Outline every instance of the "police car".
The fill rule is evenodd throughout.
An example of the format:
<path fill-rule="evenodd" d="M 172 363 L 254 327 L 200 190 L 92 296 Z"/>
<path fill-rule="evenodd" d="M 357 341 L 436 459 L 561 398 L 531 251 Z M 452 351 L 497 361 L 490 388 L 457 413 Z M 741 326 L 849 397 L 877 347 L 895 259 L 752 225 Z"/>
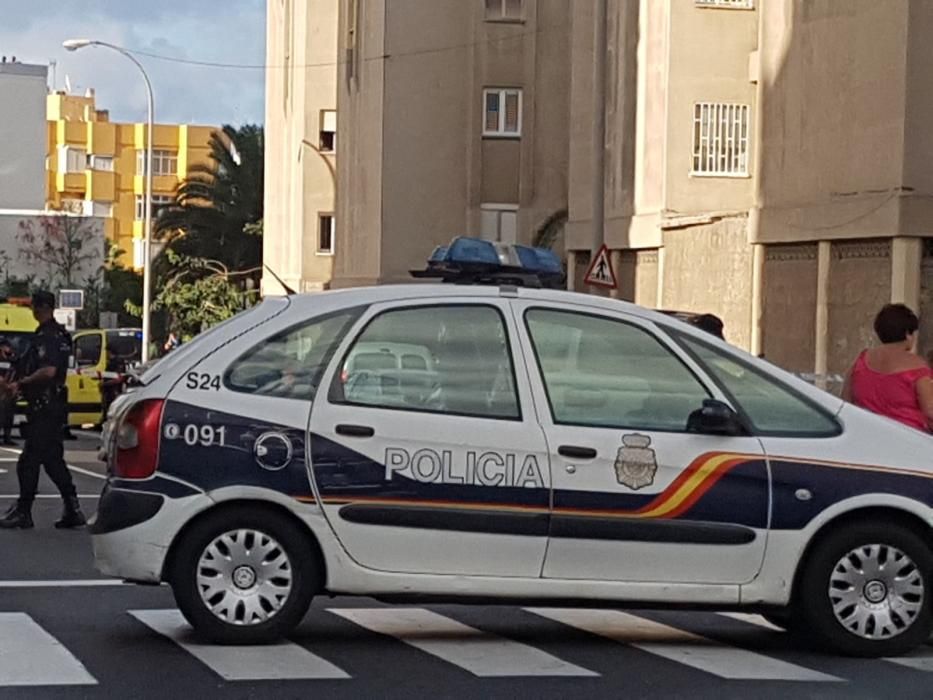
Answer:
<path fill-rule="evenodd" d="M 205 638 L 222 643 L 255 643 L 281 638 L 300 622 L 314 595 L 357 594 L 391 600 L 412 598 L 754 610 L 841 653 L 883 657 L 905 652 L 931 636 L 933 473 L 931 437 L 860 410 L 675 318 L 619 301 L 517 284 L 414 284 L 270 298 L 181 347 L 142 375 L 138 387 L 113 405 L 104 440 L 110 474 L 92 530 L 97 563 L 103 573 L 141 583 L 169 582 L 183 614 Z M 446 275 L 457 256 L 498 255 L 493 245 L 468 241 L 437 252 L 434 270 Z M 471 268 L 471 276 L 519 280 L 525 266 L 553 264 L 527 258 L 496 273 Z"/>

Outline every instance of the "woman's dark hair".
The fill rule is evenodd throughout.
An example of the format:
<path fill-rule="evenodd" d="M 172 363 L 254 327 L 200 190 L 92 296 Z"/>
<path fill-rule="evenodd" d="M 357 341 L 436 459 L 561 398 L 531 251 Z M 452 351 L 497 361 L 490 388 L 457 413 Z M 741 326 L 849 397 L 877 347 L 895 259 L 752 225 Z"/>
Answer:
<path fill-rule="evenodd" d="M 883 307 L 876 317 L 874 324 L 874 330 L 880 341 L 885 344 L 905 341 L 909 335 L 917 331 L 919 327 L 919 318 L 910 308 L 903 304 L 888 304 Z"/>

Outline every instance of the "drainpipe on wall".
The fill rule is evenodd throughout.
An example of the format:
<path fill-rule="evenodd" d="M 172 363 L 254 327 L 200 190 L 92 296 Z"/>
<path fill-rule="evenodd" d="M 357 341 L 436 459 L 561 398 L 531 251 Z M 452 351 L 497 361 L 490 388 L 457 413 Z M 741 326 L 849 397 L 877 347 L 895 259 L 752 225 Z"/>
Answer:
<path fill-rule="evenodd" d="M 817 376 L 817 386 L 824 389 L 828 370 L 829 336 L 829 311 L 828 307 L 829 295 L 831 253 L 831 241 L 818 241 L 818 258 L 815 321 L 815 347 L 814 372 Z"/>
<path fill-rule="evenodd" d="M 607 36 L 608 6 L 607 0 L 596 0 L 594 19 L 594 77 L 593 174 L 592 244 L 591 244 L 593 259 L 604 242 L 605 207 L 605 162 L 606 116 Z"/>

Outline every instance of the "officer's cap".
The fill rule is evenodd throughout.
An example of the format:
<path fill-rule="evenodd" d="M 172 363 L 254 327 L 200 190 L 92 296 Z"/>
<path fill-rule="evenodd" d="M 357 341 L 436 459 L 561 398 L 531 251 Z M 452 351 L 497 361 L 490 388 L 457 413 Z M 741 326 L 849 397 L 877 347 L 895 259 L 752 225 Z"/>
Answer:
<path fill-rule="evenodd" d="M 55 295 L 50 292 L 45 290 L 34 292 L 31 299 L 33 308 L 41 308 L 55 309 L 56 305 L 56 300 Z"/>

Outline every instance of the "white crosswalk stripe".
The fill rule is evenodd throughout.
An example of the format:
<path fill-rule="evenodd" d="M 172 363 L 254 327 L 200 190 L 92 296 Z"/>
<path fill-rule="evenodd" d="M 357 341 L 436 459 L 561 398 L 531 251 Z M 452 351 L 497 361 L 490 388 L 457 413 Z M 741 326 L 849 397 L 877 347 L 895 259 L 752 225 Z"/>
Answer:
<path fill-rule="evenodd" d="M 96 685 L 97 681 L 73 655 L 57 640 L 24 612 L 0 613 L 0 686 L 48 686 L 71 685 Z"/>
<path fill-rule="evenodd" d="M 296 644 L 288 642 L 258 646 L 222 646 L 199 643 L 192 638 L 190 628 L 178 610 L 131 610 L 132 615 L 155 631 L 170 639 L 192 655 L 225 680 L 236 681 L 250 680 L 345 679 L 350 677 L 343 670 Z"/>
<path fill-rule="evenodd" d="M 479 677 L 554 676 L 571 676 L 592 677 L 600 674 L 562 660 L 534 647 L 484 632 L 437 613 L 421 608 L 345 608 L 328 611 L 369 630 L 398 639 L 407 644 L 459 667 Z"/>
<path fill-rule="evenodd" d="M 926 672 L 933 672 L 933 648 L 927 646 L 918 649 L 903 657 L 894 657 L 885 659 L 885 661 L 891 662 L 914 670 Z"/>
<path fill-rule="evenodd" d="M 729 646 L 700 636 L 643 618 L 614 610 L 527 608 L 530 612 L 565 625 L 632 646 L 641 650 L 726 679 L 824 682 L 841 681 L 839 678 L 747 650 Z"/>

